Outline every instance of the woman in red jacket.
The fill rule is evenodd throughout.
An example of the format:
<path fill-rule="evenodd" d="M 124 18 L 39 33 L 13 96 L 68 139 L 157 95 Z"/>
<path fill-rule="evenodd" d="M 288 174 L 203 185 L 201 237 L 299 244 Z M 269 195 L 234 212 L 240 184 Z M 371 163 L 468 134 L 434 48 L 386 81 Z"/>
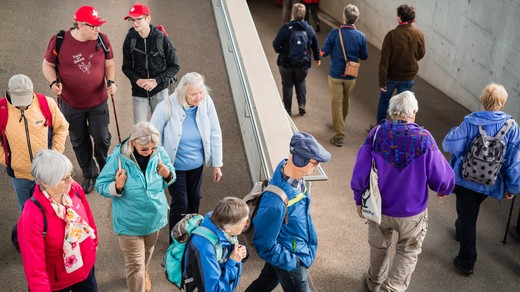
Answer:
<path fill-rule="evenodd" d="M 32 198 L 26 202 L 18 223 L 18 238 L 27 281 L 30 291 L 97 291 L 97 284 L 94 271 L 94 267 L 98 242 L 96 225 L 82 187 L 73 180 L 72 165 L 69 159 L 59 152 L 52 150 L 42 150 L 35 155 L 31 167 L 31 173 L 37 183 Z"/>

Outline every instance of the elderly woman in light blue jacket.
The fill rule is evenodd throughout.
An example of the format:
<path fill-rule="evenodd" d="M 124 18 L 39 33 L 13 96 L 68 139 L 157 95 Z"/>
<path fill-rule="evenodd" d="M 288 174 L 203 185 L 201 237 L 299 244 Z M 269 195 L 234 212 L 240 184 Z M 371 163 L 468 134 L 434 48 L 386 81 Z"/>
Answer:
<path fill-rule="evenodd" d="M 176 171 L 177 181 L 168 188 L 172 198 L 170 212 L 170 229 L 187 214 L 199 212 L 201 195 L 200 191 L 202 179 L 203 166 L 213 166 L 213 182 L 219 182 L 222 176 L 221 168 L 223 164 L 222 159 L 222 133 L 214 104 L 209 94 L 203 78 L 200 74 L 193 72 L 187 74 L 182 77 L 174 93 L 158 105 L 152 116 L 151 121 L 161 134 L 162 143 L 174 164 Z"/>
<path fill-rule="evenodd" d="M 118 238 L 119 244 L 125 256 L 126 278 L 129 292 L 151 291 L 151 282 L 147 270 L 158 236 L 159 230 L 167 224 L 168 205 L 163 188 L 175 182 L 175 173 L 171 161 L 164 148 L 160 146 L 160 134 L 150 122 L 140 122 L 134 126 L 130 137 L 117 146 L 109 157 L 95 184 L 96 191 L 101 195 L 112 199 L 112 212 L 113 226 Z"/>

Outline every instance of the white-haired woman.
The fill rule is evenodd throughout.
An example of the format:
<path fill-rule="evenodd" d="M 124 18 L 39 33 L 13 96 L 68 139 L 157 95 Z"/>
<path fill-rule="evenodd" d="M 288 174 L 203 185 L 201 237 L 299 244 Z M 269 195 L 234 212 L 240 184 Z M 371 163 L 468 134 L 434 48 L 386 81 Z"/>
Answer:
<path fill-rule="evenodd" d="M 28 286 L 30 291 L 98 291 L 94 268 L 98 243 L 97 230 L 92 213 L 82 188 L 73 178 L 73 166 L 68 158 L 55 150 L 41 150 L 35 156 L 31 165 L 31 173 L 37 183 L 32 198 L 26 202 L 18 223 L 18 238 Z"/>
<path fill-rule="evenodd" d="M 201 194 L 200 190 L 202 180 L 203 166 L 213 165 L 213 182 L 219 182 L 222 176 L 221 168 L 223 164 L 222 159 L 222 135 L 218 117 L 213 101 L 208 93 L 208 89 L 204 82 L 204 78 L 200 74 L 193 72 L 187 74 L 182 77 L 174 93 L 161 103 L 156 109 L 151 119 L 151 123 L 156 127 L 161 135 L 162 143 L 173 162 L 176 170 L 177 179 L 175 183 L 169 186 L 168 190 L 172 198 L 170 212 L 170 229 L 187 214 L 199 212 Z"/>
<path fill-rule="evenodd" d="M 126 279 L 129 291 L 151 291 L 151 282 L 147 270 L 158 236 L 159 230 L 167 224 L 168 205 L 163 188 L 174 182 L 175 178 L 174 168 L 164 148 L 160 146 L 160 135 L 150 122 L 141 122 L 134 125 L 130 137 L 117 146 L 108 158 L 105 166 L 97 179 L 95 187 L 99 194 L 112 199 L 112 213 L 114 229 L 118 236 L 119 244 L 125 256 Z"/>

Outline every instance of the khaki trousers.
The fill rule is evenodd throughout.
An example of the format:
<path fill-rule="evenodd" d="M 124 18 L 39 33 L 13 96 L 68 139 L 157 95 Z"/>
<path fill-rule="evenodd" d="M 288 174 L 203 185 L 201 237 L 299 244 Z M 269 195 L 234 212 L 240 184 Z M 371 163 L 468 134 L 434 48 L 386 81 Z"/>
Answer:
<path fill-rule="evenodd" d="M 379 225 L 369 220 L 368 235 L 368 240 L 370 248 L 370 266 L 366 280 L 367 286 L 372 291 L 406 291 L 409 285 L 411 277 L 422 249 L 422 244 L 426 234 L 428 225 L 428 211 L 426 210 L 415 216 L 400 218 L 382 215 L 381 224 Z M 389 260 L 390 248 L 394 231 L 398 233 L 395 256 L 391 265 Z"/>
<path fill-rule="evenodd" d="M 355 79 L 350 80 L 338 79 L 328 76 L 329 89 L 331 97 L 331 102 L 332 122 L 333 128 L 335 132 L 334 138 L 344 138 L 345 134 L 345 120 L 347 116 L 349 109 L 349 101 L 355 85 Z"/>
<path fill-rule="evenodd" d="M 120 247 L 124 254 L 125 258 L 125 266 L 128 291 L 133 292 L 145 292 L 145 286 L 146 270 L 154 250 L 154 247 L 158 238 L 159 231 L 150 234 L 145 236 L 131 236 L 119 235 L 118 238 Z"/>

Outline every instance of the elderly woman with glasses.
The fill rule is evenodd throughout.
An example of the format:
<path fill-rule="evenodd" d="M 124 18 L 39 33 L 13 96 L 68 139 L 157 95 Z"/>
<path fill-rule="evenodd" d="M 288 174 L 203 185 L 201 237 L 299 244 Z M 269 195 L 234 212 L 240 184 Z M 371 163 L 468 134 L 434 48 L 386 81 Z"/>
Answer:
<path fill-rule="evenodd" d="M 32 198 L 26 202 L 18 223 L 18 238 L 25 272 L 29 290 L 35 291 L 98 291 L 94 268 L 98 243 L 97 230 L 92 213 L 82 188 L 73 178 L 71 161 L 65 156 L 54 150 L 41 150 L 35 156 L 31 165 L 31 173 L 37 183 Z"/>
<path fill-rule="evenodd" d="M 154 112 L 151 121 L 161 134 L 162 142 L 176 169 L 177 179 L 168 189 L 172 198 L 170 212 L 170 229 L 187 214 L 199 212 L 201 195 L 200 191 L 202 179 L 203 166 L 213 165 L 213 180 L 218 183 L 222 176 L 222 135 L 218 117 L 213 101 L 209 95 L 202 75 L 193 72 L 187 74 L 182 77 L 174 93 L 161 103 Z"/>
<path fill-rule="evenodd" d="M 216 256 L 216 248 L 211 242 L 202 236 L 197 234 L 192 235 L 192 239 L 187 246 L 185 257 L 185 272 L 188 279 L 193 277 L 193 281 L 186 281 L 186 291 L 234 291 L 238 285 L 242 269 L 242 260 L 247 257 L 247 251 L 245 246 L 239 244 L 237 237 L 244 229 L 249 222 L 249 208 L 243 200 L 235 197 L 226 197 L 219 201 L 214 210 L 206 215 L 204 222 L 200 225 L 218 236 L 219 244 L 217 248 L 222 248 L 222 260 L 219 261 Z"/>
<path fill-rule="evenodd" d="M 119 244 L 125 256 L 126 279 L 129 291 L 151 291 L 151 281 L 147 270 L 158 236 L 159 230 L 167 224 L 168 205 L 163 188 L 174 182 L 175 178 L 174 169 L 168 156 L 165 151 L 160 145 L 160 135 L 150 122 L 140 122 L 134 126 L 130 137 L 117 146 L 107 160 L 106 164 L 97 180 L 95 188 L 99 194 L 112 199 L 112 213 L 114 230 L 118 236 Z"/>

